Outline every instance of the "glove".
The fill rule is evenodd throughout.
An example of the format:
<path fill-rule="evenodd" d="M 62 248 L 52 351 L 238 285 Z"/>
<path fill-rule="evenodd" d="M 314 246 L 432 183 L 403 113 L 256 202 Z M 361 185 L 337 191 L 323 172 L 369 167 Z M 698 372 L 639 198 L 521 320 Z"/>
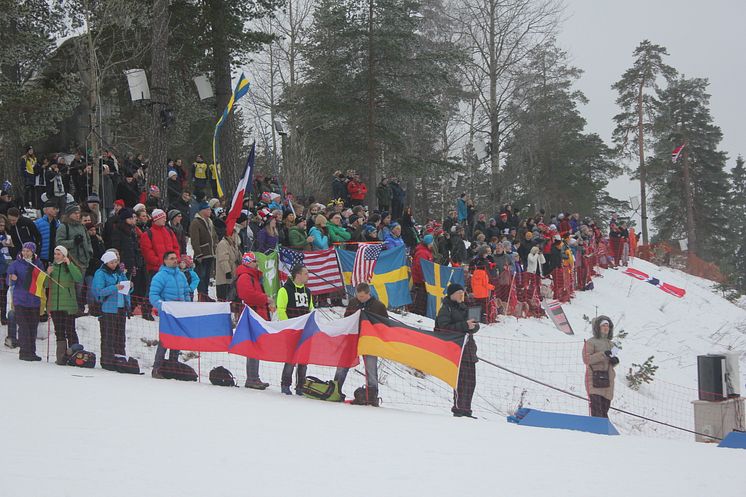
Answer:
<path fill-rule="evenodd" d="M 612 357 L 611 359 L 610 357 L 610 362 L 612 365 L 616 365 L 620 362 L 618 357 Z"/>
<path fill-rule="evenodd" d="M 82 234 L 78 234 L 74 237 L 74 241 L 75 245 L 82 245 L 84 241 L 84 238 Z"/>
<path fill-rule="evenodd" d="M 224 274 L 226 274 L 226 279 L 231 280 L 229 279 L 233 279 L 232 278 L 233 273 L 232 272 L 228 272 Z"/>
<path fill-rule="evenodd" d="M 612 356 L 612 354 L 610 350 L 608 350 L 604 352 L 604 356 L 605 355 L 609 358 L 613 357 Z"/>

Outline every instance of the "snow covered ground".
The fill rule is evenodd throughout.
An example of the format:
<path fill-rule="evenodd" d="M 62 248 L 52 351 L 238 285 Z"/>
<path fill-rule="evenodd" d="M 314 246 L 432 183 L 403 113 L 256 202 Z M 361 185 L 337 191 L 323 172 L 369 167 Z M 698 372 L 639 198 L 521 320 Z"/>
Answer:
<path fill-rule="evenodd" d="M 262 377 L 273 384 L 268 391 L 213 387 L 205 380 L 210 369 L 219 364 L 227 367 L 244 383 L 243 358 L 226 354 L 181 355 L 201 373 L 203 384 L 189 384 L 149 378 L 158 326 L 135 316 L 128 321 L 128 352 L 140 360 L 146 377 L 17 361 L 16 352 L 3 348 L 0 357 L 0 420 L 6 428 L 0 437 L 0 496 L 71 495 L 91 491 L 108 496 L 338 495 L 344 493 L 399 495 L 508 495 L 569 495 L 744 496 L 746 452 L 693 443 L 692 434 L 614 412 L 610 418 L 624 436 L 610 437 L 509 425 L 504 418 L 520 405 L 561 412 L 587 414 L 585 402 L 481 362 L 478 366 L 478 386 L 474 404 L 479 420 L 453 419 L 449 412 L 451 391 L 443 383 L 386 360 L 380 365 L 382 409 L 325 403 L 278 394 L 280 365 L 262 363 Z M 477 337 L 480 356 L 514 371 L 583 396 L 582 342 L 590 333 L 589 318 L 606 313 L 624 332 L 614 406 L 688 429 L 693 429 L 691 401 L 697 398 L 696 355 L 729 350 L 741 351 L 741 369 L 746 373 L 746 311 L 713 293 L 710 282 L 636 260 L 633 266 L 688 291 L 682 300 L 612 269 L 595 279 L 595 291 L 578 293 L 572 303 L 564 307 L 576 334 L 570 337 L 556 330 L 549 320 L 502 318 L 500 323 L 482 328 Z M 652 355 L 660 367 L 653 382 L 634 392 L 625 385 L 624 371 Z M 87 348 L 98 353 L 98 325 L 92 317 L 78 319 L 78 332 Z M 432 326 L 432 321 L 410 314 L 400 319 L 422 327 Z M 352 371 L 344 390 L 349 395 L 363 380 Z M 309 374 L 330 379 L 332 369 L 310 366 Z M 38 341 L 39 353 L 46 355 L 46 341 Z M 340 310 L 324 310 L 331 319 Z M 46 335 L 47 325 L 42 323 L 39 334 Z"/>

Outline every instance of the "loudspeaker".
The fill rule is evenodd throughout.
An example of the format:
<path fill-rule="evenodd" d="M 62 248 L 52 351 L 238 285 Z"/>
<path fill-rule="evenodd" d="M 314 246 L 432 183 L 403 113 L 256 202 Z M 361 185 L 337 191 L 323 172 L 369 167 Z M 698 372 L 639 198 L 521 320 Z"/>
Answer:
<path fill-rule="evenodd" d="M 698 380 L 699 400 L 716 402 L 725 400 L 727 396 L 726 371 L 726 357 L 722 355 L 709 354 L 697 356 L 698 372 Z"/>

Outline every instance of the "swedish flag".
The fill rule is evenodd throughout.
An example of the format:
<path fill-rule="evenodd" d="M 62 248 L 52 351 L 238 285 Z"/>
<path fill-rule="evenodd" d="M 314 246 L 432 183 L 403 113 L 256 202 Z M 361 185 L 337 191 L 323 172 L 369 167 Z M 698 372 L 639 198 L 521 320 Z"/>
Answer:
<path fill-rule="evenodd" d="M 412 304 L 411 297 L 409 290 L 409 269 L 406 263 L 405 247 L 401 246 L 395 249 L 382 251 L 374 268 L 373 276 L 370 282 L 374 296 L 390 309 Z M 355 291 L 351 286 L 351 276 L 354 265 L 355 252 L 337 249 L 338 258 L 341 264 L 344 281 L 349 293 Z"/>
<path fill-rule="evenodd" d="M 427 317 L 435 319 L 442 304 L 442 299 L 446 294 L 446 290 L 449 284 L 454 283 L 465 285 L 464 272 L 464 268 L 460 267 L 456 268 L 437 264 L 427 260 L 421 259 L 421 265 L 425 282 L 425 286 L 428 294 L 427 301 Z"/>
<path fill-rule="evenodd" d="M 250 86 L 249 81 L 242 72 L 233 93 L 223 113 L 217 122 L 215 127 L 213 141 L 213 162 L 210 167 L 214 167 L 213 173 L 217 186 L 217 192 L 219 197 L 223 197 L 223 192 L 219 174 L 220 167 L 217 161 L 217 139 L 219 131 L 222 126 L 226 121 L 236 102 L 243 96 L 248 93 Z"/>

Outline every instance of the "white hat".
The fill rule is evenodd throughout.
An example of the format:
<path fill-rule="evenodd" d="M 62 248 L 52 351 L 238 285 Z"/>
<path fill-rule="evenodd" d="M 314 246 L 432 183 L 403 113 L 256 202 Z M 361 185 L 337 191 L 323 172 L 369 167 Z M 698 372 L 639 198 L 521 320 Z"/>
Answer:
<path fill-rule="evenodd" d="M 104 253 L 100 259 L 104 264 L 108 264 L 110 262 L 118 259 L 117 254 L 110 250 L 105 252 Z"/>
<path fill-rule="evenodd" d="M 58 251 L 61 252 L 66 258 L 68 255 L 68 249 L 65 247 L 61 245 L 59 245 L 55 247 L 54 251 Z"/>
<path fill-rule="evenodd" d="M 175 176 L 173 177 L 178 176 L 177 172 L 175 170 L 170 170 L 168 173 L 168 177 Z"/>
<path fill-rule="evenodd" d="M 136 213 L 141 210 L 145 210 L 146 208 L 145 204 L 139 203 L 133 207 L 133 211 Z"/>
<path fill-rule="evenodd" d="M 155 221 L 160 220 L 158 219 L 166 218 L 166 212 L 160 209 L 154 209 L 151 214 L 152 220 Z"/>

